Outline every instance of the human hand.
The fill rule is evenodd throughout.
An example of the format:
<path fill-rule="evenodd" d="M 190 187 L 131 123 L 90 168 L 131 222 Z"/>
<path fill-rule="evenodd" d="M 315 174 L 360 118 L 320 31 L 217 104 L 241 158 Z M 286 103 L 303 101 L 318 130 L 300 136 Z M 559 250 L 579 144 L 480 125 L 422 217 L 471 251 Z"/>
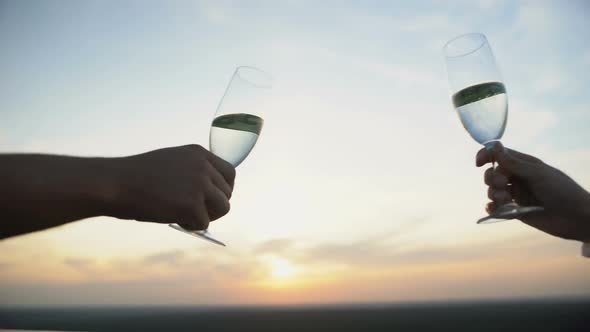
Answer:
<path fill-rule="evenodd" d="M 487 204 L 486 210 L 489 214 L 498 206 L 513 201 L 522 206 L 542 206 L 545 211 L 526 214 L 520 218 L 523 222 L 544 232 L 562 238 L 590 242 L 590 194 L 564 173 L 544 163 L 535 157 L 506 148 L 498 141 L 491 152 L 483 148 L 477 154 L 475 164 L 479 167 L 496 160 L 499 166 L 495 170 L 491 167 L 485 171 L 484 181 L 488 186 L 488 197 L 493 201 Z"/>
<path fill-rule="evenodd" d="M 176 147 L 166 148 L 124 158 L 116 158 L 115 167 L 116 178 L 114 194 L 108 205 L 108 215 L 119 218 L 162 223 L 178 223 L 187 229 L 198 230 L 207 229 L 209 222 L 218 219 L 227 213 L 231 207 L 229 201 L 233 190 L 235 171 L 234 167 L 197 144 Z"/>

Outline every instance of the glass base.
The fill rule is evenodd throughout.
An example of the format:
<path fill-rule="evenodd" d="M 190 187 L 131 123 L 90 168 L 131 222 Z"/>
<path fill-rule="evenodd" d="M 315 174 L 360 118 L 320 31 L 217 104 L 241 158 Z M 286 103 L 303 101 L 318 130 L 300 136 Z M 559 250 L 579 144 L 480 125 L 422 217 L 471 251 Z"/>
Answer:
<path fill-rule="evenodd" d="M 488 216 L 482 218 L 477 221 L 477 224 L 488 224 L 508 220 L 513 219 L 517 219 L 523 215 L 534 212 L 539 212 L 544 210 L 544 208 L 539 206 L 532 206 L 522 207 L 515 203 L 508 203 L 499 207 Z"/>
<path fill-rule="evenodd" d="M 169 224 L 169 228 L 170 227 L 181 232 L 194 236 L 202 239 L 225 247 L 226 245 L 222 242 L 212 237 L 208 230 L 191 231 L 184 228 L 177 224 Z"/>

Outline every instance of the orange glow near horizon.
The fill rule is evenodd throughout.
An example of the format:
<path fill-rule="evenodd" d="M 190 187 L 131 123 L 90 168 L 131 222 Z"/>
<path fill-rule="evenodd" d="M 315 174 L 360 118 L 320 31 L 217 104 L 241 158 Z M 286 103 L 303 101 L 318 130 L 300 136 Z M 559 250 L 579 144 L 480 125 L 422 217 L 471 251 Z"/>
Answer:
<path fill-rule="evenodd" d="M 580 263 L 583 258 L 548 252 L 534 253 L 533 247 L 524 246 L 521 252 L 501 250 L 482 258 L 461 258 L 455 261 L 417 262 L 402 264 L 379 264 L 360 267 L 363 262 L 343 264 L 318 264 L 312 261 L 305 261 L 288 256 L 268 255 L 250 260 L 248 253 L 227 260 L 223 265 L 209 265 L 206 259 L 186 257 L 182 254 L 150 256 L 146 258 L 121 258 L 107 261 L 75 259 L 61 260 L 56 256 L 49 256 L 35 264 L 18 257 L 10 269 L 0 270 L 0 284 L 14 286 L 15 290 L 3 289 L 4 298 L 26 294 L 28 289 L 45 289 L 52 303 L 72 304 L 105 303 L 142 303 L 152 301 L 165 304 L 254 304 L 261 305 L 276 304 L 287 305 L 291 304 L 422 301 L 453 299 L 502 298 L 526 297 L 539 292 L 549 296 L 579 295 L 588 294 L 589 289 L 585 286 L 590 274 Z M 560 284 L 565 270 L 571 276 L 566 284 Z M 85 294 L 83 298 L 70 297 L 69 290 Z M 51 289 L 64 289 L 64 293 L 52 294 Z M 21 301 L 32 301 L 25 295 Z M 150 290 L 138 293 L 138 289 Z"/>

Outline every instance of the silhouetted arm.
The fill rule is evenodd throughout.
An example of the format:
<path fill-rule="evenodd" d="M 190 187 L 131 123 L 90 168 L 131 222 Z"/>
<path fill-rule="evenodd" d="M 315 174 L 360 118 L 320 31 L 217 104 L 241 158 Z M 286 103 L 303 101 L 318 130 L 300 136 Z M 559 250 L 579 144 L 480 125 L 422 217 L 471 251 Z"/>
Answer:
<path fill-rule="evenodd" d="M 229 210 L 229 199 L 232 193 L 235 171 L 232 166 L 198 145 L 189 145 L 158 150 L 134 156 L 119 158 L 93 158 L 32 154 L 0 154 L 0 239 L 58 226 L 77 220 L 101 215 L 133 220 L 167 223 L 180 223 L 192 229 L 205 229 L 210 221 L 225 215 Z"/>
<path fill-rule="evenodd" d="M 105 214 L 106 202 L 110 200 L 114 194 L 114 173 L 111 168 L 112 160 L 105 158 L 82 158 L 61 156 L 26 154 L 15 154 L 11 155 L 0 155 L 0 234 L 2 238 L 58 226 L 76 220 Z"/>
<path fill-rule="evenodd" d="M 542 212 L 526 214 L 520 217 L 523 222 L 544 232 L 562 238 L 581 241 L 585 243 L 583 251 L 584 255 L 590 255 L 590 194 L 583 188 L 563 172 L 542 162 L 538 158 L 513 150 L 503 147 L 501 143 L 496 143 L 491 153 L 484 148 L 479 151 L 476 157 L 476 166 L 481 166 L 494 160 L 498 162 L 499 167 L 489 169 L 485 172 L 484 181 L 488 186 L 488 197 L 492 200 L 487 207 L 488 212 L 494 211 L 495 207 L 514 200 L 518 204 L 526 206 L 541 206 L 545 208 Z"/>

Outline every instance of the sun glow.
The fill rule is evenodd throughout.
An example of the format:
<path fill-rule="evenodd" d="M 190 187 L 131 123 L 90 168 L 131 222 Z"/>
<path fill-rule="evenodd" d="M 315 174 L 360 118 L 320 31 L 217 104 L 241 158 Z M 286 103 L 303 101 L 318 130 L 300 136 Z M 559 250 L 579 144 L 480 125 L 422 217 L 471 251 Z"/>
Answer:
<path fill-rule="evenodd" d="M 285 279 L 293 275 L 295 271 L 294 267 L 292 266 L 290 262 L 284 259 L 280 258 L 275 258 L 270 262 L 271 272 L 273 279 Z"/>

